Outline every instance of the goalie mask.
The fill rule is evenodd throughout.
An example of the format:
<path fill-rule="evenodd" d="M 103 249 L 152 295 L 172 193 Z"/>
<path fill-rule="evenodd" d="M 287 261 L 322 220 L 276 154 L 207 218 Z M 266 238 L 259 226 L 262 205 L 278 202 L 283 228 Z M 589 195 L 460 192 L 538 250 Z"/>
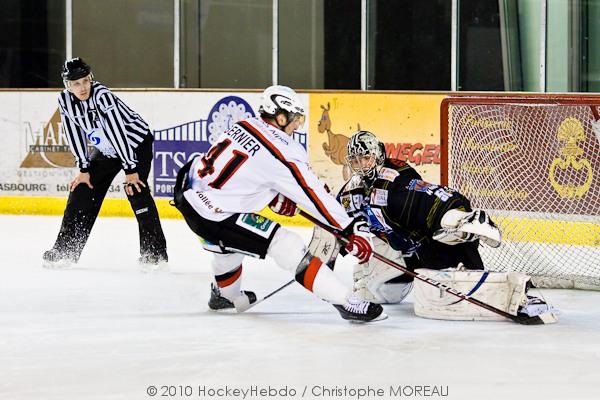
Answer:
<path fill-rule="evenodd" d="M 304 119 L 306 114 L 305 110 L 295 91 L 287 86 L 276 85 L 266 88 L 261 97 L 261 104 L 259 108 L 259 113 L 268 118 L 273 118 L 282 113 L 287 117 L 287 125 L 299 118 Z"/>
<path fill-rule="evenodd" d="M 378 170 L 383 164 L 385 160 L 385 147 L 377 138 L 373 133 L 366 131 L 359 131 L 352 136 L 349 141 L 347 147 L 347 153 L 346 162 L 350 169 L 356 174 L 368 180 L 372 181 L 376 178 Z"/>

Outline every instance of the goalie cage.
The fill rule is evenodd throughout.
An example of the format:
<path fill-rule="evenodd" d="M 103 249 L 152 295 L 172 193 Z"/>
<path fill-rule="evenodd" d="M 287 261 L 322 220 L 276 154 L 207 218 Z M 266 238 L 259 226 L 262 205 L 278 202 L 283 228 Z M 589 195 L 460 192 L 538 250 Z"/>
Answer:
<path fill-rule="evenodd" d="M 496 249 L 481 245 L 480 250 L 487 268 L 497 271 L 517 271 L 532 275 L 536 287 L 572 288 L 600 290 L 600 133 L 593 130 L 593 123 L 599 120 L 600 96 L 538 95 L 499 96 L 458 96 L 444 98 L 441 108 L 441 183 L 457 189 L 471 200 L 472 206 L 487 210 L 503 232 L 503 244 Z"/>

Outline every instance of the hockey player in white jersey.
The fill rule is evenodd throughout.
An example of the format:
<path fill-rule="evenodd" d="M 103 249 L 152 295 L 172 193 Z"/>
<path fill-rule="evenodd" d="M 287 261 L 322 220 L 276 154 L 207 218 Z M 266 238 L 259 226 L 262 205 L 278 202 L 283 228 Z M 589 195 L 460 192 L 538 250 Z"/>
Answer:
<path fill-rule="evenodd" d="M 203 248 L 214 253 L 212 265 L 215 281 L 212 285 L 209 308 L 213 310 L 229 309 L 244 296 L 247 303 L 257 301 L 254 293 L 241 290 L 243 261 L 245 256 L 272 257 L 279 267 L 292 273 L 300 284 L 320 298 L 334 305 L 344 319 L 360 321 L 370 321 L 385 318 L 382 307 L 358 298 L 341 282 L 327 265 L 337 255 L 338 241 L 314 237 L 309 246 L 305 245 L 299 235 L 256 213 L 268 205 L 276 212 L 284 214 L 294 209 L 296 204 L 323 222 L 346 231 L 349 241 L 346 250 L 361 262 L 368 262 L 372 252 L 371 235 L 364 220 L 351 218 L 311 170 L 305 149 L 291 137 L 303 125 L 305 118 L 304 108 L 293 89 L 283 86 L 271 86 L 264 91 L 258 117 L 238 122 L 222 135 L 204 156 L 194 158 L 179 171 L 175 191 L 175 204 L 192 230 L 203 240 Z"/>

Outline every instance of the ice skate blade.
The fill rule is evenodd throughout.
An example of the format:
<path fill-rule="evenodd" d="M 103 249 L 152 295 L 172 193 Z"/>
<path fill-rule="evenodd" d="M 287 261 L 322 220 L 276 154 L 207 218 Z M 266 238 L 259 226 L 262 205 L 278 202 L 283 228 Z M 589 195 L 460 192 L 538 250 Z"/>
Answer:
<path fill-rule="evenodd" d="M 518 315 L 514 321 L 524 325 L 539 325 L 552 324 L 558 322 L 558 318 L 557 314 L 550 312 L 542 314 L 537 316 L 531 317 L 527 315 Z"/>
<path fill-rule="evenodd" d="M 161 274 L 165 273 L 165 274 L 170 272 L 170 268 L 168 263 L 166 262 L 160 262 L 156 264 L 152 263 L 140 263 L 140 270 L 142 273 L 153 274 Z"/>
<path fill-rule="evenodd" d="M 370 323 L 382 321 L 387 319 L 388 317 L 388 315 L 384 313 L 381 313 L 379 316 L 373 319 L 368 321 L 354 320 L 345 320 L 353 324 L 368 324 Z"/>
<path fill-rule="evenodd" d="M 208 311 L 211 313 L 218 314 L 235 314 L 237 313 L 234 307 L 230 308 L 215 309 L 208 307 Z"/>
<path fill-rule="evenodd" d="M 46 260 L 42 260 L 42 267 L 49 270 L 65 270 L 70 269 L 74 267 L 75 263 L 69 260 L 51 261 Z"/>

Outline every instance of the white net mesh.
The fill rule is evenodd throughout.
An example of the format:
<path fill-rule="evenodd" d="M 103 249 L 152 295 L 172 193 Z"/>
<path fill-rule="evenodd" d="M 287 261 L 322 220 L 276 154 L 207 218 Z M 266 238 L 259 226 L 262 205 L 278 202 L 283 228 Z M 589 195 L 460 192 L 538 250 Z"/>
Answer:
<path fill-rule="evenodd" d="M 494 270 L 514 270 L 532 275 L 537 286 L 551 287 L 600 288 L 600 149 L 599 138 L 592 128 L 596 107 L 600 105 L 600 98 L 586 98 L 568 101 L 559 99 L 510 99 L 500 98 L 482 98 L 479 102 L 457 98 L 445 100 L 442 112 L 447 107 L 448 125 L 442 124 L 442 135 L 447 134 L 447 185 L 457 189 L 472 201 L 472 206 L 488 210 L 503 232 L 503 244 L 497 249 L 481 246 L 480 250 L 486 266 Z"/>

